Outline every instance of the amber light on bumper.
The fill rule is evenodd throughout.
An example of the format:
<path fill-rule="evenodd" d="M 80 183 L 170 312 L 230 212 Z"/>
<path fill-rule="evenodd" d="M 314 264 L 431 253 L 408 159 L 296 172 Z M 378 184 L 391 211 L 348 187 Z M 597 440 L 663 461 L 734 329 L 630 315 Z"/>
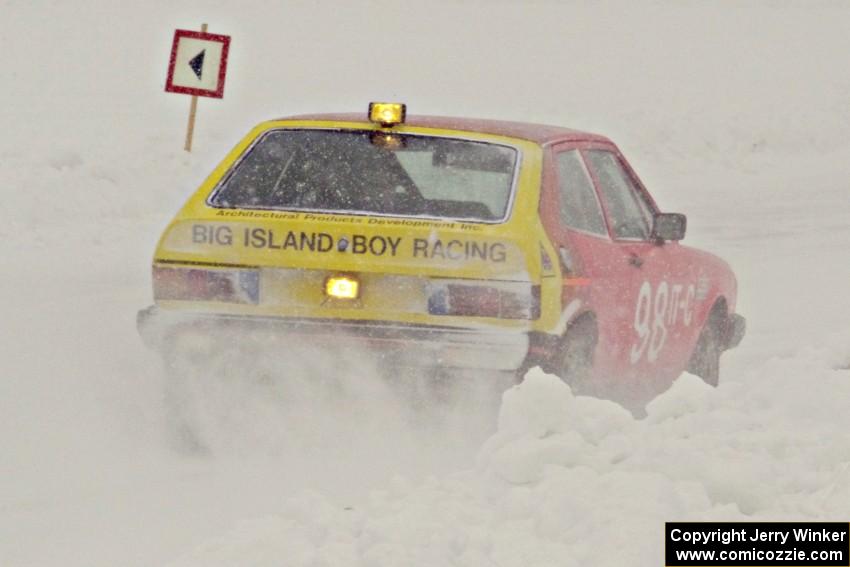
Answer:
<path fill-rule="evenodd" d="M 325 283 L 325 292 L 327 296 L 337 299 L 357 299 L 359 296 L 359 283 L 357 279 L 349 276 L 334 276 L 328 278 Z"/>

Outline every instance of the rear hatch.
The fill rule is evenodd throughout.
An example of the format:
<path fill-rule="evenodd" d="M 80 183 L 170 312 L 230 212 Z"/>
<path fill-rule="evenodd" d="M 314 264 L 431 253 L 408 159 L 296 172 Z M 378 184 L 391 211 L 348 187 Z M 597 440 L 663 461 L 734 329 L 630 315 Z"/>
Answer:
<path fill-rule="evenodd" d="M 517 326 L 536 318 L 539 312 L 539 243 L 528 241 L 528 227 L 520 227 L 514 219 L 527 213 L 516 205 L 523 169 L 521 148 L 504 141 L 493 142 L 436 135 L 365 130 L 277 128 L 256 132 L 201 188 L 163 235 L 154 260 L 155 296 L 161 306 L 189 310 L 295 317 L 354 319 L 462 326 L 482 323 Z M 344 278 L 357 283 L 356 297 L 340 298 L 328 294 L 329 278 Z"/>

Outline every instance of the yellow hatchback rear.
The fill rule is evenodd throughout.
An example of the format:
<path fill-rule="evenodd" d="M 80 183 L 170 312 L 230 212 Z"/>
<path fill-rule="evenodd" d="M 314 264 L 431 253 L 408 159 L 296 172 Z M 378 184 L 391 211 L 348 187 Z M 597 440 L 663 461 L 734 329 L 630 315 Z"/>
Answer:
<path fill-rule="evenodd" d="M 139 330 L 148 343 L 165 352 L 188 340 L 214 350 L 223 332 L 230 344 L 289 337 L 321 346 L 375 350 L 401 364 L 511 370 L 520 367 L 528 350 L 528 332 L 554 327 L 546 313 L 559 313 L 558 305 L 546 310 L 541 298 L 559 301 L 557 278 L 549 260 L 554 255 L 540 225 L 538 211 L 542 150 L 536 143 L 519 138 L 429 125 L 427 120 L 399 123 L 405 114 L 381 107 L 371 112 L 374 122 L 350 116 L 283 119 L 260 124 L 231 152 L 182 208 L 161 237 L 153 262 L 154 305 L 139 313 Z"/>

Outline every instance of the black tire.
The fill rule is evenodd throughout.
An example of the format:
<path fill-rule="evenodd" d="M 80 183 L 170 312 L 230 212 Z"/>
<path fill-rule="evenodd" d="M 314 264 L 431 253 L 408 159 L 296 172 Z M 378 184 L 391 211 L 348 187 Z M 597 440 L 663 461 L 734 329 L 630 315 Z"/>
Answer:
<path fill-rule="evenodd" d="M 720 357 L 724 349 L 724 323 L 726 315 L 724 310 L 715 308 L 712 312 L 701 333 L 688 365 L 688 371 L 700 377 L 708 384 L 715 387 L 719 385 Z"/>
<path fill-rule="evenodd" d="M 551 362 L 551 371 L 572 387 L 581 387 L 588 382 L 593 365 L 593 358 L 598 338 L 595 320 L 590 317 L 582 317 L 570 325 L 562 340 L 560 345 Z"/>

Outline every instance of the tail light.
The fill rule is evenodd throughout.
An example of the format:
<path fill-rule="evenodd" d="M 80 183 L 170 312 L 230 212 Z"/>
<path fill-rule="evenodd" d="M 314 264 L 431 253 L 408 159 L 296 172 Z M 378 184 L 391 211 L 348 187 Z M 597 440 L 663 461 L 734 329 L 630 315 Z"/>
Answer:
<path fill-rule="evenodd" d="M 486 317 L 506 319 L 537 319 L 540 315 L 540 286 L 521 282 L 466 283 L 450 282 L 433 282 L 428 302 L 428 310 L 430 315 L 464 316 Z"/>
<path fill-rule="evenodd" d="M 153 273 L 154 300 L 180 300 L 213 301 L 250 304 L 257 304 L 259 299 L 259 270 L 231 270 L 168 267 L 154 265 Z"/>

